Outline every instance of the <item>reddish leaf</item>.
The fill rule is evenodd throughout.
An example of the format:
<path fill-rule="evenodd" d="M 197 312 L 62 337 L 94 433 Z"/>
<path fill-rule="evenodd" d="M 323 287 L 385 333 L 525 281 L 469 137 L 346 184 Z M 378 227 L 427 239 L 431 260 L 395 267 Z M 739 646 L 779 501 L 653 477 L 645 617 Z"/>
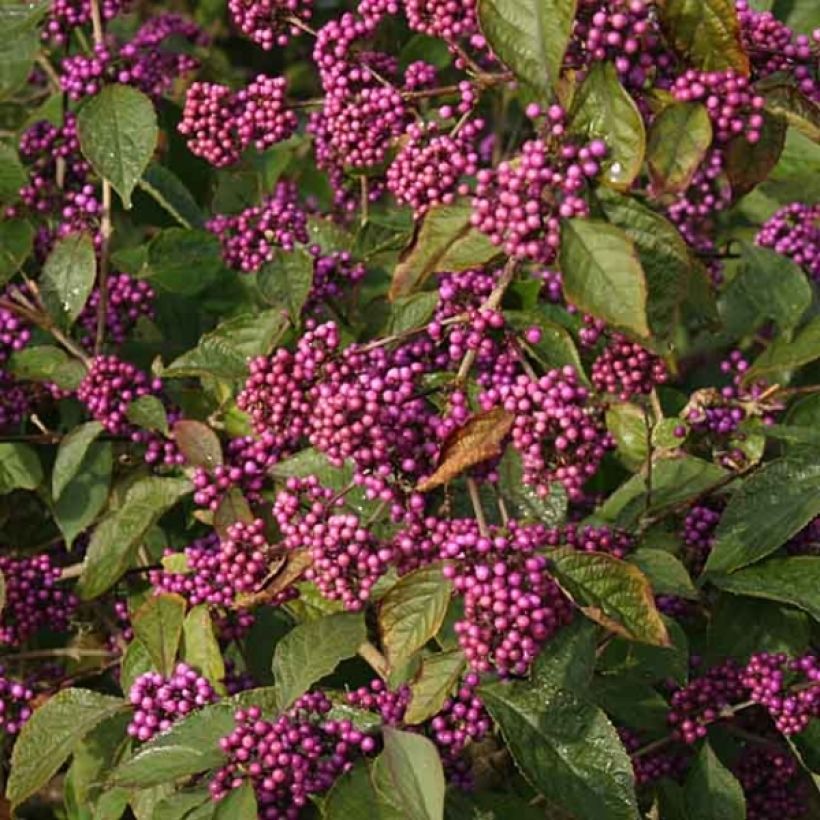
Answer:
<path fill-rule="evenodd" d="M 211 469 L 223 463 L 222 450 L 219 440 L 214 432 L 206 425 L 201 422 L 188 420 L 184 420 L 176 423 L 173 428 L 173 433 L 178 447 L 186 459 L 191 465 Z"/>

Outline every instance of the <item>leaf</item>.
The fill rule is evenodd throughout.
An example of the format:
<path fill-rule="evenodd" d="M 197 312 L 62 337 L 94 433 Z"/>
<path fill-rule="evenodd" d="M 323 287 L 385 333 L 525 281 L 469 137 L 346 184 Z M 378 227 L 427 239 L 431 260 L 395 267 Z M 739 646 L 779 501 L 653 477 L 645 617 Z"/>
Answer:
<path fill-rule="evenodd" d="M 820 557 L 811 555 L 782 558 L 774 558 L 735 572 L 730 575 L 711 575 L 710 580 L 714 585 L 733 593 L 759 598 L 763 598 L 793 605 L 807 611 L 816 620 L 820 621 Z"/>
<path fill-rule="evenodd" d="M 186 617 L 183 626 L 184 643 L 183 658 L 189 665 L 197 669 L 214 684 L 223 680 L 225 676 L 225 667 L 220 648 L 215 635 L 214 628 L 207 606 L 203 604 L 192 608 Z"/>
<path fill-rule="evenodd" d="M 683 192 L 688 188 L 697 169 L 703 160 L 712 141 L 712 128 L 707 109 L 700 103 L 673 102 L 663 108 L 653 121 L 649 131 L 647 150 L 647 161 L 654 192 L 658 194 L 675 194 Z"/>
<path fill-rule="evenodd" d="M 145 788 L 169 782 L 221 766 L 226 758 L 219 746 L 219 740 L 233 731 L 236 704 L 226 701 L 196 710 L 172 725 L 170 729 L 156 736 L 136 750 L 133 756 L 120 764 L 111 774 L 108 781 L 109 785 Z"/>
<path fill-rule="evenodd" d="M 227 795 L 218 802 L 213 816 L 213 820 L 255 820 L 259 817 L 256 799 L 252 784 L 248 780 L 239 787 L 231 790 Z"/>
<path fill-rule="evenodd" d="M 95 252 L 90 236 L 86 234 L 72 234 L 58 241 L 46 260 L 38 283 L 44 304 L 48 312 L 61 327 L 66 328 L 70 327 L 78 317 L 90 296 L 96 278 L 97 264 Z"/>
<path fill-rule="evenodd" d="M 625 466 L 633 472 L 638 470 L 646 461 L 648 451 L 647 432 L 647 420 L 642 409 L 635 404 L 625 403 L 612 403 L 606 411 L 606 425 L 608 430 L 612 435 L 616 443 L 618 456 Z"/>
<path fill-rule="evenodd" d="M 760 560 L 773 552 L 820 514 L 820 463 L 813 458 L 787 457 L 766 463 L 755 473 L 746 479 L 731 497 L 715 531 L 715 542 L 704 569 L 707 574 L 729 573 Z"/>
<path fill-rule="evenodd" d="M 803 327 L 791 342 L 786 336 L 777 337 L 754 362 L 747 372 L 744 378 L 747 382 L 758 378 L 762 375 L 788 369 L 794 369 L 820 358 L 820 317 L 815 317 Z"/>
<path fill-rule="evenodd" d="M 137 185 L 150 196 L 169 214 L 185 228 L 200 227 L 204 224 L 204 217 L 192 194 L 176 175 L 169 168 L 152 162 Z"/>
<path fill-rule="evenodd" d="M 592 698 L 616 723 L 628 726 L 632 729 L 660 735 L 665 734 L 668 728 L 667 717 L 669 706 L 661 695 L 651 686 L 626 675 L 609 675 L 597 675 L 592 684 Z"/>
<path fill-rule="evenodd" d="M 181 638 L 186 607 L 185 599 L 176 594 L 164 594 L 151 597 L 132 617 L 132 624 L 135 636 L 145 647 L 156 669 L 164 676 L 170 676 L 175 666 L 177 652 Z"/>
<path fill-rule="evenodd" d="M 74 539 L 93 523 L 108 501 L 114 459 L 112 443 L 106 442 L 92 442 L 86 452 L 76 474 L 63 489 L 59 498 L 54 505 L 54 518 L 68 546 L 72 546 Z"/>
<path fill-rule="evenodd" d="M 33 67 L 36 55 L 40 45 L 39 33 L 33 28 L 28 28 L 12 36 L 6 35 L 0 43 L 0 101 L 5 101 L 25 85 Z"/>
<path fill-rule="evenodd" d="M 741 266 L 739 272 L 726 287 L 722 295 L 720 307 L 727 331 L 731 334 L 747 335 L 769 320 L 775 321 L 780 329 L 790 329 L 796 326 L 810 305 L 812 298 L 812 288 L 802 270 L 788 258 L 767 248 L 755 246 L 744 242 L 741 246 Z"/>
<path fill-rule="evenodd" d="M 735 198 L 740 198 L 766 180 L 776 165 L 785 145 L 787 126 L 784 118 L 764 112 L 763 126 L 760 130 L 760 139 L 752 144 L 742 134 L 735 137 L 726 148 L 725 157 L 725 172 Z"/>
<path fill-rule="evenodd" d="M 20 268 L 32 251 L 34 238 L 34 230 L 30 223 L 24 220 L 5 220 L 0 223 L 0 284 L 7 282 Z"/>
<path fill-rule="evenodd" d="M 400 297 L 393 302 L 390 320 L 389 334 L 399 334 L 425 326 L 433 316 L 439 299 L 437 292 L 415 293 L 406 297 Z"/>
<path fill-rule="evenodd" d="M 815 143 L 820 143 L 820 107 L 800 92 L 794 85 L 789 83 L 776 82 L 760 88 L 766 102 L 766 111 L 777 117 L 782 117 L 791 126 L 806 136 Z"/>
<path fill-rule="evenodd" d="M 620 191 L 628 190 L 640 171 L 643 163 L 646 146 L 646 135 L 642 117 L 634 101 L 621 85 L 614 64 L 606 62 L 595 62 L 574 97 L 570 118 L 570 132 L 592 138 L 604 139 L 609 151 L 601 163 L 603 182 Z"/>
<path fill-rule="evenodd" d="M 654 594 L 674 595 L 693 600 L 697 600 L 699 596 L 685 567 L 674 555 L 661 549 L 641 548 L 628 557 L 628 561 L 636 565 L 650 581 Z"/>
<path fill-rule="evenodd" d="M 20 351 L 15 351 L 10 358 L 7 366 L 9 371 L 17 378 L 24 381 L 53 381 L 60 368 L 66 366 L 70 361 L 67 355 L 62 349 L 50 345 L 28 346 Z M 81 370 L 85 371 L 80 364 Z"/>
<path fill-rule="evenodd" d="M 80 469 L 89 447 L 103 431 L 103 425 L 96 421 L 92 421 L 75 428 L 62 440 L 58 449 L 52 475 L 52 496 L 54 500 L 58 500 L 63 491 Z"/>
<path fill-rule="evenodd" d="M 461 427 L 452 432 L 442 445 L 438 466 L 432 475 L 420 482 L 416 488 L 421 492 L 427 492 L 450 481 L 471 467 L 495 457 L 501 453 L 501 445 L 512 426 L 515 416 L 502 408 L 495 408 L 486 412 L 475 414 Z"/>
<path fill-rule="evenodd" d="M 212 818 L 215 806 L 207 788 L 202 787 L 193 790 L 177 792 L 165 798 L 157 804 L 154 820 L 204 820 L 204 818 Z"/>
<path fill-rule="evenodd" d="M 739 20 L 732 0 L 668 0 L 659 10 L 659 19 L 665 35 L 676 51 L 696 68 L 711 71 L 733 69 L 745 76 L 749 74 L 749 59 L 741 45 Z"/>
<path fill-rule="evenodd" d="M 221 444 L 215 433 L 204 423 L 192 420 L 182 420 L 175 423 L 173 427 L 173 435 L 177 445 L 187 462 L 196 467 L 203 467 L 210 470 L 223 463 L 223 458 Z"/>
<path fill-rule="evenodd" d="M 542 99 L 548 100 L 559 80 L 562 63 L 569 41 L 576 10 L 576 0 L 479 0 L 478 11 L 481 29 L 495 55 L 515 73 L 516 77 L 534 89 Z"/>
<path fill-rule="evenodd" d="M 603 553 L 586 553 L 568 549 L 558 549 L 549 553 L 556 577 L 562 586 L 573 598 L 587 617 L 625 638 L 659 646 L 670 646 L 670 640 L 664 623 L 655 605 L 651 587 L 648 580 L 637 567 Z"/>
<path fill-rule="evenodd" d="M 560 261 L 566 298 L 580 310 L 605 320 L 613 325 L 642 337 L 649 336 L 646 311 L 647 287 L 645 277 L 632 242 L 622 231 L 606 223 L 594 220 L 574 219 L 563 223 Z"/>
<path fill-rule="evenodd" d="M 677 330 L 680 309 L 689 292 L 694 273 L 689 249 L 678 231 L 668 220 L 631 197 L 627 197 L 610 190 L 601 188 L 597 193 L 599 202 L 608 220 L 623 231 L 634 244 L 644 273 L 648 290 L 646 310 L 650 328 L 653 334 L 662 339 L 672 338 Z"/>
<path fill-rule="evenodd" d="M 133 685 L 137 677 L 150 671 L 157 671 L 153 665 L 144 644 L 137 640 L 131 640 L 125 650 L 120 667 L 120 686 L 122 691 L 127 694 Z"/>
<path fill-rule="evenodd" d="M 154 395 L 143 395 L 130 403 L 126 412 L 127 419 L 132 423 L 143 429 L 168 435 L 169 430 L 166 410 L 161 400 Z"/>
<path fill-rule="evenodd" d="M 148 165 L 156 146 L 158 131 L 156 115 L 150 99 L 138 90 L 129 86 L 116 84 L 105 86 L 100 93 L 92 97 L 82 107 L 78 116 L 78 135 L 82 152 L 97 173 L 109 182 L 119 194 L 125 208 L 130 209 L 132 191 Z"/>
<path fill-rule="evenodd" d="M 402 812 L 394 809 L 375 791 L 366 763 L 362 761 L 337 779 L 323 802 L 321 807 L 323 820 L 397 820 L 404 820 L 405 816 Z"/>
<path fill-rule="evenodd" d="M 531 678 L 534 684 L 573 691 L 583 692 L 591 685 L 596 659 L 597 628 L 587 619 L 575 618 L 572 622 L 563 628 L 541 648 L 532 666 Z"/>
<path fill-rule="evenodd" d="M 89 600 L 99 596 L 112 586 L 130 565 L 136 550 L 157 520 L 181 498 L 191 491 L 191 484 L 185 479 L 149 477 L 137 480 L 129 489 L 122 506 L 102 521 L 92 535 L 83 565 L 83 571 L 78 584 L 78 591 L 83 599 Z"/>
<path fill-rule="evenodd" d="M 147 275 L 151 283 L 168 292 L 192 296 L 199 293 L 213 283 L 224 266 L 221 255 L 219 239 L 213 234 L 204 230 L 176 228 L 165 229 L 157 234 L 148 246 L 146 263 L 149 270 L 141 275 Z"/>
<path fill-rule="evenodd" d="M 568 690 L 525 682 L 493 682 L 479 687 L 479 694 L 487 709 L 503 734 L 506 744 L 518 767 L 532 785 L 552 803 L 563 808 L 576 817 L 612 820 L 634 820 L 638 815 L 631 762 L 614 729 L 601 710 Z"/>
<path fill-rule="evenodd" d="M 278 252 L 273 260 L 261 269 L 257 279 L 259 290 L 264 300 L 269 304 L 285 308 L 291 321 L 295 324 L 299 323 L 302 311 L 312 289 L 314 273 L 314 259 L 308 251 L 298 248 L 290 252 Z"/>
<path fill-rule="evenodd" d="M 355 655 L 360 646 L 367 638 L 363 613 L 342 612 L 297 625 L 276 646 L 272 668 L 281 699 L 281 706 L 284 710 L 320 679 L 333 672 L 340 662 Z"/>
<path fill-rule="evenodd" d="M 421 723 L 438 713 L 458 682 L 466 667 L 466 662 L 462 651 L 451 651 L 430 655 L 424 658 L 419 672 L 410 685 L 411 699 L 403 720 L 408 726 Z"/>
<path fill-rule="evenodd" d="M 40 461 L 34 449 L 22 443 L 7 443 L 0 443 L 0 494 L 5 494 L 17 489 L 33 490 L 39 486 L 43 479 L 43 474 Z"/>
<path fill-rule="evenodd" d="M 456 272 L 483 265 L 499 254 L 498 250 L 487 237 L 470 227 L 471 206 L 465 204 L 435 206 L 429 210 L 420 224 L 410 245 L 403 253 L 400 261 L 395 269 L 389 295 L 391 301 L 410 294 L 419 289 L 431 274 L 442 271 Z"/>
<path fill-rule="evenodd" d="M 11 146 L 4 144 L 0 144 L 0 202 L 9 203 L 17 200 L 20 188 L 27 183 L 27 175 L 20 161 L 16 150 Z"/>
<path fill-rule="evenodd" d="M 4 3 L 0 6 L 0 23 L 6 36 L 23 32 L 34 30 L 52 6 L 49 0 L 40 0 L 40 2 L 28 2 L 24 4 Z"/>
<path fill-rule="evenodd" d="M 563 522 L 566 517 L 568 501 L 565 489 L 560 482 L 552 482 L 549 487 L 549 493 L 544 496 L 539 495 L 533 488 L 522 481 L 522 468 L 521 457 L 514 448 L 508 446 L 499 465 L 500 488 L 505 497 L 512 501 L 521 511 L 524 516 L 534 518 L 547 526 L 554 526 Z"/>
<path fill-rule="evenodd" d="M 444 619 L 451 596 L 451 583 L 443 577 L 441 566 L 435 565 L 421 568 L 402 577 L 387 593 L 379 603 L 378 612 L 379 631 L 385 654 L 392 668 L 398 667 L 423 646 L 437 633 Z"/>
<path fill-rule="evenodd" d="M 741 785 L 731 773 L 720 761 L 712 750 L 708 742 L 704 742 L 693 763 L 685 784 L 686 803 L 691 817 L 700 820 L 744 820 L 746 816 L 746 803 Z"/>
<path fill-rule="evenodd" d="M 25 723 L 14 745 L 6 793 L 13 806 L 17 806 L 44 787 L 67 759 L 78 742 L 102 722 L 124 708 L 125 704 L 121 699 L 107 696 L 83 689 L 69 688 L 59 692 L 34 711 L 29 721 Z"/>
<path fill-rule="evenodd" d="M 213 521 L 213 528 L 221 538 L 227 537 L 227 531 L 230 526 L 237 522 L 251 523 L 254 519 L 253 513 L 247 501 L 237 485 L 229 488 L 223 496 L 214 512 Z"/>
<path fill-rule="evenodd" d="M 526 350 L 531 351 L 535 358 L 546 368 L 559 368 L 569 364 L 575 369 L 582 381 L 586 382 L 586 377 L 580 357 L 571 334 L 565 328 L 551 320 L 543 306 L 537 306 L 533 309 L 524 311 L 505 311 L 504 315 L 509 324 L 521 334 L 534 327 L 540 331 L 540 337 L 537 343 L 518 341 Z"/>
<path fill-rule="evenodd" d="M 401 731 L 386 725 L 383 730 L 384 750 L 375 763 L 374 778 L 377 792 L 409 820 L 443 820 L 444 814 L 445 779 L 441 761 L 436 747 L 430 740 L 417 734 Z"/>

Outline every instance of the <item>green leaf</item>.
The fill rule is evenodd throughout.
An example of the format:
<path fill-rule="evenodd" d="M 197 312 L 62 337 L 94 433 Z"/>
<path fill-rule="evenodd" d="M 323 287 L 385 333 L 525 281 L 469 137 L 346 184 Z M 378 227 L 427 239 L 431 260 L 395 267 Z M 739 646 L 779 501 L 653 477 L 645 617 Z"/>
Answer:
<path fill-rule="evenodd" d="M 394 669 L 403 663 L 437 633 L 444 619 L 451 596 L 451 584 L 443 575 L 441 566 L 436 565 L 419 569 L 402 577 L 379 602 L 378 617 L 379 632 L 386 657 Z"/>
<path fill-rule="evenodd" d="M 0 101 L 5 101 L 26 84 L 28 78 L 34 65 L 35 58 L 40 46 L 40 40 L 39 33 L 33 28 L 28 28 L 12 36 L 6 35 L 0 43 Z"/>
<path fill-rule="evenodd" d="M 323 820 L 397 820 L 406 820 L 403 812 L 394 809 L 375 791 L 366 763 L 362 761 L 337 779 L 321 806 Z"/>
<path fill-rule="evenodd" d="M 61 368 L 70 362 L 66 353 L 60 348 L 49 345 L 40 345 L 38 346 L 30 346 L 13 353 L 7 365 L 9 371 L 17 378 L 24 381 L 52 381 Z"/>
<path fill-rule="evenodd" d="M 204 230 L 176 228 L 169 228 L 158 233 L 148 247 L 146 263 L 148 267 L 147 276 L 151 283 L 169 292 L 190 295 L 196 295 L 213 283 L 224 266 L 221 256 L 219 239 L 213 234 Z"/>
<path fill-rule="evenodd" d="M 184 622 L 183 629 L 184 639 L 183 656 L 185 661 L 191 666 L 196 668 L 213 683 L 217 683 L 223 680 L 225 676 L 225 666 L 221 651 L 214 631 L 214 627 L 207 606 L 203 604 L 192 608 Z"/>
<path fill-rule="evenodd" d="M 83 105 L 78 116 L 78 134 L 82 153 L 100 176 L 109 181 L 120 196 L 126 210 L 131 208 L 131 193 L 148 165 L 155 149 L 158 133 L 156 114 L 150 99 L 138 90 L 129 86 L 116 84 L 106 86 Z"/>
<path fill-rule="evenodd" d="M 123 655 L 120 671 L 120 685 L 123 692 L 128 693 L 137 677 L 149 671 L 157 671 L 153 665 L 147 650 L 139 640 L 132 640 L 127 646 Z"/>
<path fill-rule="evenodd" d="M 820 317 L 815 317 L 802 328 L 792 340 L 784 336 L 777 337 L 754 362 L 744 378 L 747 382 L 764 375 L 783 370 L 794 369 L 820 358 Z"/>
<path fill-rule="evenodd" d="M 437 749 L 431 741 L 417 734 L 401 731 L 386 725 L 383 730 L 384 750 L 376 762 L 374 770 L 374 781 L 378 794 L 396 809 L 401 811 L 407 820 L 443 820 L 444 814 L 445 778 Z"/>
<path fill-rule="evenodd" d="M 159 432 L 166 436 L 169 431 L 167 415 L 164 405 L 160 399 L 152 395 L 143 395 L 130 403 L 126 412 L 127 419 L 132 423 L 143 429 Z"/>
<path fill-rule="evenodd" d="M 0 443 L 0 494 L 5 494 L 17 489 L 33 490 L 39 486 L 43 479 L 43 474 L 40 461 L 34 449 L 22 443 L 10 443 Z"/>
<path fill-rule="evenodd" d="M 619 80 L 613 63 L 595 62 L 574 97 L 570 120 L 570 132 L 592 138 L 604 139 L 609 151 L 601 163 L 603 182 L 619 191 L 628 190 L 640 171 L 643 163 L 646 146 L 646 135 L 642 117 L 633 99 L 625 90 Z"/>
<path fill-rule="evenodd" d="M 653 188 L 658 194 L 669 193 L 680 193 L 686 190 L 712 142 L 712 131 L 711 122 L 706 107 L 698 103 L 674 102 L 662 109 L 653 121 L 649 131 L 647 150 L 647 161 Z"/>
<path fill-rule="evenodd" d="M 677 330 L 680 309 L 689 292 L 693 273 L 690 251 L 677 229 L 665 218 L 634 199 L 606 189 L 600 189 L 597 193 L 599 202 L 608 220 L 623 231 L 634 244 L 645 275 L 647 288 L 647 314 L 650 328 L 655 336 L 665 339 L 673 337 Z"/>
<path fill-rule="evenodd" d="M 596 649 L 597 629 L 589 620 L 577 618 L 568 625 L 560 629 L 558 633 L 545 644 L 539 652 L 532 666 L 531 678 L 534 684 L 559 689 L 582 692 L 588 688 L 591 682 L 596 661 Z"/>
<path fill-rule="evenodd" d="M 124 708 L 125 704 L 121 699 L 107 696 L 83 689 L 69 688 L 59 692 L 34 711 L 29 721 L 25 723 L 14 745 L 6 793 L 13 806 L 17 806 L 44 787 L 68 758 L 77 744 L 91 731 L 105 720 Z"/>
<path fill-rule="evenodd" d="M 45 306 L 49 313 L 62 328 L 69 328 L 78 317 L 90 296 L 96 278 L 97 262 L 93 245 L 89 234 L 72 234 L 58 241 L 46 260 L 39 283 L 42 298 Z"/>
<path fill-rule="evenodd" d="M 239 788 L 233 789 L 223 798 L 218 802 L 213 816 L 214 820 L 255 820 L 259 817 L 257 803 L 252 784 L 246 781 Z"/>
<path fill-rule="evenodd" d="M 9 203 L 18 199 L 19 189 L 27 182 L 27 175 L 20 161 L 16 150 L 11 146 L 4 144 L 0 144 L 0 202 Z"/>
<path fill-rule="evenodd" d="M 646 461 L 648 450 L 647 432 L 648 428 L 648 422 L 643 410 L 635 404 L 625 403 L 612 403 L 606 411 L 606 424 L 607 428 L 614 438 L 617 448 L 617 455 L 626 467 L 633 472 L 638 470 Z"/>
<path fill-rule="evenodd" d="M 557 579 L 578 604 L 586 616 L 628 639 L 660 646 L 669 646 L 670 640 L 664 623 L 655 605 L 649 581 L 637 567 L 603 553 L 588 553 L 567 549 L 559 549 L 549 553 Z"/>
<path fill-rule="evenodd" d="M 745 76 L 749 74 L 749 59 L 740 43 L 740 27 L 733 0 L 669 0 L 659 8 L 659 19 L 665 35 L 676 51 L 696 68 L 712 71 L 733 69 Z"/>
<path fill-rule="evenodd" d="M 313 285 L 314 267 L 314 259 L 307 250 L 298 248 L 290 252 L 278 252 L 271 263 L 264 266 L 258 275 L 258 285 L 261 295 L 268 304 L 285 308 L 292 322 L 298 325 L 302 310 L 308 298 Z"/>
<path fill-rule="evenodd" d="M 180 595 L 164 594 L 151 597 L 133 616 L 132 623 L 135 637 L 144 645 L 156 669 L 164 676 L 169 676 L 173 671 L 182 633 L 186 607 L 186 602 Z"/>
<path fill-rule="evenodd" d="M 109 785 L 145 788 L 169 782 L 218 767 L 224 763 L 225 757 L 219 746 L 219 740 L 233 731 L 236 704 L 228 701 L 207 706 L 190 714 L 166 730 L 138 748 L 132 757 L 120 764 L 109 776 Z"/>
<path fill-rule="evenodd" d="M 627 675 L 596 676 L 592 684 L 592 698 L 616 723 L 628 726 L 632 729 L 661 735 L 665 734 L 668 728 L 667 718 L 669 707 L 664 698 L 652 687 Z"/>
<path fill-rule="evenodd" d="M 223 458 L 221 444 L 215 433 L 204 423 L 192 420 L 182 420 L 175 423 L 173 427 L 173 435 L 179 449 L 184 456 L 187 462 L 196 467 L 203 467 L 210 470 L 223 463 Z"/>
<path fill-rule="evenodd" d="M 560 262 L 566 299 L 580 310 L 602 319 L 619 328 L 629 331 L 642 338 L 649 335 L 646 312 L 647 286 L 644 273 L 632 242 L 625 233 L 609 224 L 595 220 L 576 219 L 563 222 Z"/>
<path fill-rule="evenodd" d="M 424 658 L 419 672 L 410 685 L 411 699 L 403 720 L 408 726 L 421 723 L 438 713 L 458 682 L 466 667 L 466 662 L 462 651 L 451 651 L 430 655 Z"/>
<path fill-rule="evenodd" d="M 728 333 L 735 335 L 746 335 L 753 332 L 768 320 L 776 321 L 780 329 L 790 329 L 796 326 L 812 302 L 812 288 L 802 270 L 786 256 L 782 256 L 767 248 L 741 243 L 741 270 L 724 289 L 720 304 L 721 311 Z"/>
<path fill-rule="evenodd" d="M 5 220 L 0 223 L 0 284 L 7 282 L 21 267 L 32 251 L 34 238 L 34 230 L 30 223 L 24 220 Z"/>
<path fill-rule="evenodd" d="M 201 227 L 204 223 L 204 217 L 191 192 L 169 168 L 152 162 L 137 185 L 150 196 L 171 216 L 184 228 Z"/>
<path fill-rule="evenodd" d="M 733 593 L 759 598 L 763 598 L 794 605 L 810 613 L 816 620 L 820 621 L 820 557 L 807 555 L 784 558 L 774 558 L 727 575 L 710 575 L 711 583 Z"/>
<path fill-rule="evenodd" d="M 399 334 L 425 326 L 431 319 L 438 303 L 438 292 L 423 292 L 396 299 L 393 303 L 388 331 L 390 335 Z"/>
<path fill-rule="evenodd" d="M 549 100 L 553 89 L 559 81 L 562 62 L 568 45 L 576 8 L 576 0 L 480 0 L 478 6 L 480 26 L 494 54 L 513 71 L 516 77 L 534 89 L 543 100 Z"/>
<path fill-rule="evenodd" d="M 102 521 L 94 531 L 86 555 L 78 587 L 79 594 L 86 600 L 98 597 L 113 585 L 129 567 L 136 551 L 148 532 L 165 512 L 176 504 L 178 500 L 191 491 L 191 484 L 185 479 L 149 477 L 137 480 L 129 489 L 122 506 Z"/>
<path fill-rule="evenodd" d="M 286 708 L 320 679 L 333 672 L 340 662 L 355 655 L 359 647 L 367 638 L 363 614 L 343 612 L 330 615 L 298 625 L 277 644 L 273 660 L 272 669 L 280 694 L 282 708 Z"/>
<path fill-rule="evenodd" d="M 725 156 L 725 172 L 735 198 L 741 197 L 766 180 L 776 165 L 785 145 L 787 126 L 785 119 L 763 111 L 764 122 L 760 132 L 760 139 L 752 144 L 742 135 L 736 136 L 727 146 Z"/>
<path fill-rule="evenodd" d="M 499 466 L 500 481 L 499 486 L 504 496 L 515 504 L 525 517 L 531 517 L 549 526 L 554 526 L 565 521 L 568 504 L 566 492 L 562 484 L 556 482 L 550 483 L 549 492 L 546 496 L 541 496 L 529 485 L 523 484 L 521 457 L 512 447 L 507 447 Z"/>
<path fill-rule="evenodd" d="M 559 368 L 569 364 L 574 368 L 582 380 L 586 382 L 586 375 L 577 349 L 571 334 L 565 328 L 551 320 L 550 315 L 541 305 L 530 310 L 522 311 L 505 311 L 504 315 L 510 325 L 522 334 L 527 330 L 534 327 L 540 331 L 539 341 L 533 344 L 522 340 L 518 342 L 537 359 L 545 368 Z"/>
<path fill-rule="evenodd" d="M 207 788 L 202 787 L 189 791 L 181 791 L 164 798 L 157 805 L 154 820 L 203 820 L 212 818 L 215 807 L 214 803 Z"/>
<path fill-rule="evenodd" d="M 631 763 L 614 728 L 600 709 L 568 690 L 525 682 L 493 682 L 480 687 L 479 694 L 493 719 L 499 727 L 517 766 L 534 787 L 551 802 L 580 818 L 599 818 L 609 820 L 634 820 L 638 815 Z"/>
<path fill-rule="evenodd" d="M 820 107 L 805 96 L 791 83 L 779 82 L 760 88 L 766 101 L 766 111 L 777 117 L 782 117 L 791 126 L 806 136 L 815 143 L 820 143 Z"/>
<path fill-rule="evenodd" d="M 49 0 L 41 0 L 37 2 L 18 3 L 6 1 L 0 5 L 0 24 L 6 36 L 34 30 L 52 6 Z"/>
<path fill-rule="evenodd" d="M 712 750 L 708 742 L 704 742 L 693 764 L 685 783 L 686 802 L 691 817 L 704 820 L 744 820 L 746 816 L 746 803 L 741 785 L 732 774 L 720 761 Z"/>
<path fill-rule="evenodd" d="M 820 462 L 811 458 L 787 457 L 767 463 L 745 480 L 729 501 L 715 532 L 715 542 L 704 570 L 708 574 L 729 573 L 760 560 L 773 552 L 806 525 L 820 513 Z"/>
<path fill-rule="evenodd" d="M 630 563 L 634 563 L 649 578 L 654 594 L 663 594 L 674 595 L 693 600 L 698 600 L 698 593 L 684 565 L 672 554 L 660 549 L 642 548 L 633 553 L 628 559 Z"/>
<path fill-rule="evenodd" d="M 89 447 L 103 431 L 103 425 L 96 421 L 92 421 L 75 428 L 62 440 L 58 449 L 52 475 L 52 496 L 55 501 L 59 499 L 63 491 L 75 476 L 82 465 Z"/>
<path fill-rule="evenodd" d="M 400 262 L 395 269 L 389 295 L 391 300 L 408 295 L 420 289 L 429 276 L 436 272 L 445 271 L 455 272 L 483 265 L 498 255 L 499 251 L 487 237 L 470 227 L 471 208 L 469 204 L 437 205 L 428 211 L 420 225 L 409 247 L 404 251 Z"/>
<path fill-rule="evenodd" d="M 54 518 L 68 546 L 72 544 L 75 538 L 92 524 L 103 509 L 108 499 L 114 460 L 111 442 L 93 442 L 89 446 L 75 475 L 63 489 L 59 498 L 54 504 Z"/>

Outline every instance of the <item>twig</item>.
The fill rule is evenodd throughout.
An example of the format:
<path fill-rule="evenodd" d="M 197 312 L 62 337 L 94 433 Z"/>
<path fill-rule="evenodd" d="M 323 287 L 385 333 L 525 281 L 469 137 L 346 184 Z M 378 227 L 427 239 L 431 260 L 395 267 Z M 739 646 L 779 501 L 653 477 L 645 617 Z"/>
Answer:
<path fill-rule="evenodd" d="M 481 503 L 478 487 L 475 479 L 468 477 L 466 480 L 468 491 L 478 525 L 480 534 L 484 537 L 489 537 L 489 530 L 484 512 Z"/>
<path fill-rule="evenodd" d="M 646 435 L 647 456 L 646 479 L 645 513 L 648 513 L 651 507 L 653 488 L 653 452 L 652 445 L 653 425 L 650 420 L 650 416 L 648 410 L 644 407 L 643 412 Z"/>
<path fill-rule="evenodd" d="M 84 649 L 73 647 L 66 647 L 64 648 L 55 648 L 44 650 L 37 650 L 4 656 L 4 660 L 13 661 L 34 660 L 47 659 L 61 657 L 67 657 L 76 660 L 84 657 L 91 658 L 112 658 L 119 654 L 108 650 L 88 649 Z"/>
<path fill-rule="evenodd" d="M 93 37 L 95 45 L 104 45 L 104 34 L 99 0 L 91 0 L 91 12 Z"/>
<path fill-rule="evenodd" d="M 105 338 L 106 320 L 108 305 L 108 256 L 110 236 L 112 232 L 111 217 L 112 189 L 110 182 L 106 179 L 102 179 L 102 207 L 100 231 L 101 235 L 100 260 L 98 274 L 98 285 L 100 295 L 97 314 L 96 336 L 94 348 L 95 354 L 99 354 Z"/>
<path fill-rule="evenodd" d="M 384 655 L 369 641 L 366 641 L 359 646 L 357 652 L 361 658 L 365 660 L 378 675 L 383 679 L 387 679 L 390 671 L 390 667 L 388 662 Z"/>

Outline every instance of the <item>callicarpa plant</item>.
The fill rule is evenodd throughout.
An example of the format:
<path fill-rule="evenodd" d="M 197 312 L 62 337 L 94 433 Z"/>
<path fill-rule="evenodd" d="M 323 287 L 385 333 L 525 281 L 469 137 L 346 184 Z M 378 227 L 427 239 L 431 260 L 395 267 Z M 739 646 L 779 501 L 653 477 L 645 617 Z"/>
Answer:
<path fill-rule="evenodd" d="M 814 820 L 820 817 L 820 194 L 820 6 L 813 0 L 1 0 L 0 15 L 0 818 L 67 820 Z"/>

